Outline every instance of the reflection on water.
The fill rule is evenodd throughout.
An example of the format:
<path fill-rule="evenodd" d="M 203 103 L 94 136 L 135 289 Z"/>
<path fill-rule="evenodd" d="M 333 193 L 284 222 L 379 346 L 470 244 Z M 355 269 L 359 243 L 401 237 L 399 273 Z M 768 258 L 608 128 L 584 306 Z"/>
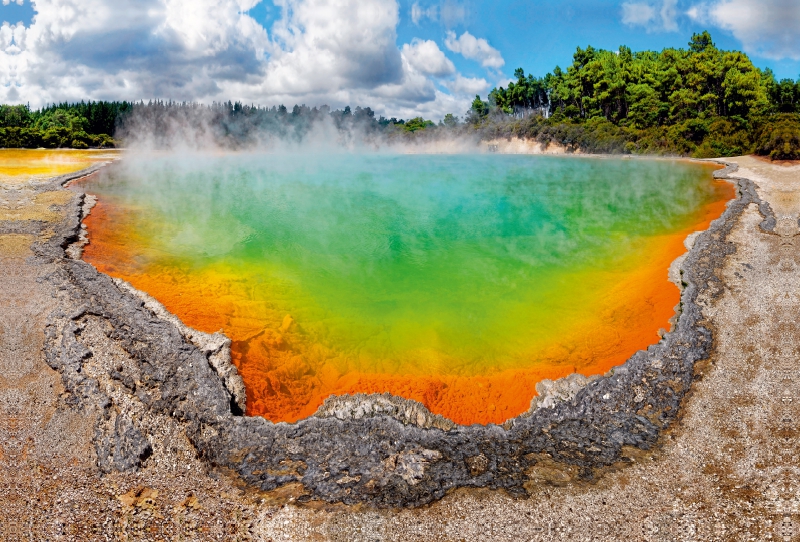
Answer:
<path fill-rule="evenodd" d="M 17 184 L 32 179 L 46 179 L 85 169 L 96 163 L 112 160 L 119 156 L 118 151 L 100 150 L 82 150 L 60 149 L 52 150 L 0 149 L 0 182 L 6 184 Z"/>

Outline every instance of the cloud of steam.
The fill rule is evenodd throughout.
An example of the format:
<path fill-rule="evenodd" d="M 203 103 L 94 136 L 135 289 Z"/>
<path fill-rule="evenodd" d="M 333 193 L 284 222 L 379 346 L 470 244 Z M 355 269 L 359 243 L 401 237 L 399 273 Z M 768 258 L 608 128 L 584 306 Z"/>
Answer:
<path fill-rule="evenodd" d="M 477 136 L 468 135 L 442 127 L 410 133 L 401 125 L 381 126 L 369 107 L 331 111 L 327 106 L 316 108 L 295 105 L 291 111 L 283 107 L 259 108 L 229 104 L 216 104 L 210 107 L 194 104 L 175 104 L 151 103 L 136 105 L 131 113 L 124 117 L 115 135 L 127 149 L 137 152 L 166 151 L 179 152 L 216 152 L 239 151 L 270 152 L 310 152 L 314 149 L 328 152 L 386 150 L 401 152 L 412 150 L 417 153 L 474 152 L 478 143 Z"/>

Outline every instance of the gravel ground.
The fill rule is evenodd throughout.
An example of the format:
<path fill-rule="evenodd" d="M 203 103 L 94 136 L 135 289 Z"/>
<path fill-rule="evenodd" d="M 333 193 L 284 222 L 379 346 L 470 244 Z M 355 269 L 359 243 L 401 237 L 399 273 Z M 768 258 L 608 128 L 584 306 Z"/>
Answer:
<path fill-rule="evenodd" d="M 240 428 L 252 422 L 222 412 L 232 404 L 214 403 L 211 415 L 191 411 L 208 405 L 184 394 L 164 408 L 163 382 L 148 388 L 152 375 L 134 353 L 145 349 L 125 327 L 127 320 L 98 309 L 95 297 L 73 294 L 75 267 L 64 258 L 63 247 L 75 240 L 83 195 L 63 190 L 58 182 L 0 186 L 0 316 L 0 531 L 3 540 L 627 540 L 793 540 L 800 537 L 796 443 L 793 362 L 797 355 L 794 309 L 798 294 L 795 241 L 800 213 L 800 166 L 768 163 L 747 157 L 733 160 L 740 168 L 734 176 L 754 181 L 759 199 L 745 195 L 726 223 L 686 265 L 711 270 L 695 293 L 696 329 L 713 331 L 713 344 L 685 348 L 710 353 L 710 360 L 693 364 L 694 380 L 675 423 L 673 415 L 657 417 L 667 428 L 650 419 L 656 432 L 618 451 L 612 446 L 602 460 L 582 463 L 562 452 L 563 437 L 557 438 L 551 455 L 525 460 L 521 490 L 509 483 L 510 493 L 472 487 L 450 490 L 443 499 L 411 508 L 372 508 L 370 499 L 351 507 L 336 502 L 354 502 L 338 494 L 326 499 L 325 484 L 314 486 L 298 473 L 307 467 L 287 456 L 279 462 L 278 489 L 266 493 L 232 451 L 231 438 L 251 438 Z M 188 344 L 177 330 L 152 316 L 151 329 L 163 329 L 162 362 L 194 364 L 200 349 Z M 640 403 L 652 374 L 665 372 L 663 359 L 650 353 L 632 366 L 646 372 L 642 386 L 628 380 L 621 396 Z M 224 397 L 226 387 L 206 364 L 186 378 L 202 396 Z M 433 477 L 424 470 L 417 474 L 414 456 L 436 465 L 436 454 L 397 455 L 391 468 L 406 468 L 410 488 Z M 463 485 L 475 485 L 473 478 L 502 479 L 480 455 L 466 455 Z M 592 389 L 608 385 L 600 380 L 552 410 L 563 413 L 591 403 Z M 420 440 L 435 430 L 400 425 L 398 431 Z M 278 445 L 262 448 L 262 464 L 273 468 L 267 455 L 283 453 Z M 330 418 L 314 422 L 316 427 L 341 427 L 342 419 Z M 539 431 L 538 421 L 554 414 L 534 414 L 525 426 Z M 641 417 L 641 408 L 622 405 L 615 409 Z M 225 436 L 227 420 L 235 419 L 238 429 Z M 413 494 L 401 504 L 428 502 Z M 358 428 L 365 420 L 348 420 L 344 426 Z M 669 400 L 653 401 L 669 412 Z M 128 294 L 131 311 L 142 310 Z M 348 479 L 342 483 L 356 489 L 360 482 Z M 390 424 L 386 417 L 369 422 Z"/>

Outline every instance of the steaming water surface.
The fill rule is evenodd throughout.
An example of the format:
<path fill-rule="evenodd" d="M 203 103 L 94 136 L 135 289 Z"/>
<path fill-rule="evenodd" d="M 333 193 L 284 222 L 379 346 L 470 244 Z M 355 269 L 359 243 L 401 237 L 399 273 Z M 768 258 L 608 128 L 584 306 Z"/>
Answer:
<path fill-rule="evenodd" d="M 111 150 L 76 150 L 62 149 L 54 150 L 0 149 L 0 183 L 15 185 L 34 179 L 47 179 L 87 168 L 96 163 L 113 160 L 118 157 L 118 152 Z"/>
<path fill-rule="evenodd" d="M 243 155 L 208 157 L 133 156 L 88 182 L 87 191 L 100 195 L 100 203 L 87 221 L 92 241 L 84 257 L 102 270 L 125 279 L 159 299 L 187 323 L 210 333 L 222 329 L 234 340 L 233 355 L 248 388 L 248 413 L 289 422 L 312 414 L 328 394 L 389 391 L 413 399 L 461 423 L 501 422 L 526 410 L 541 378 L 557 378 L 573 372 L 602 373 L 658 339 L 656 331 L 666 326 L 680 297 L 677 288 L 666 281 L 668 265 L 683 252 L 683 238 L 718 216 L 733 189 L 711 180 L 711 167 L 682 162 L 484 155 L 456 156 L 330 154 L 326 155 Z"/>

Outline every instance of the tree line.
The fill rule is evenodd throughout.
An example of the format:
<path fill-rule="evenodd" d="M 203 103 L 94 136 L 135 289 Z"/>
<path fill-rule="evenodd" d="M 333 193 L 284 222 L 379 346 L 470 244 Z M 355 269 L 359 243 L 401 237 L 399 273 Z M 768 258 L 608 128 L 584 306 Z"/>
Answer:
<path fill-rule="evenodd" d="M 385 137 L 394 134 L 411 134 L 437 127 L 434 122 L 418 117 L 407 120 L 394 118 L 376 117 L 375 112 L 368 107 L 333 109 L 326 105 L 315 107 L 296 105 L 290 110 L 284 105 L 265 107 L 234 102 L 217 102 L 207 105 L 189 102 L 155 101 L 134 104 L 130 112 L 118 119 L 115 133 L 121 140 L 129 142 L 150 143 L 159 147 L 167 146 L 177 143 L 191 143 L 186 138 L 198 138 L 228 148 L 244 148 L 276 140 L 287 142 L 301 142 L 310 136 L 311 132 L 325 126 L 332 130 L 340 143 L 351 143 L 355 138 L 366 139 Z"/>
<path fill-rule="evenodd" d="M 168 145 L 187 134 L 230 148 L 242 148 L 272 139 L 302 142 L 321 122 L 333 127 L 336 139 L 346 144 L 357 138 L 367 142 L 426 141 L 443 137 L 488 139 L 517 137 L 561 145 L 570 150 L 604 153 L 650 153 L 702 157 L 728 156 L 755 152 L 779 159 L 800 158 L 800 80 L 776 79 L 772 71 L 758 69 L 744 52 L 719 50 L 708 32 L 693 35 L 687 47 L 635 52 L 624 46 L 615 51 L 578 47 L 568 68 L 557 67 L 541 78 L 516 69 L 514 82 L 492 90 L 484 100 L 477 95 L 463 119 L 449 113 L 438 124 L 420 117 L 407 120 L 379 117 L 368 107 L 335 109 L 302 105 L 265 107 L 228 101 L 208 105 L 175 101 L 61 103 L 34 110 L 26 106 L 0 106 L 0 147 L 111 147 L 145 138 L 157 146 Z"/>
<path fill-rule="evenodd" d="M 197 103 L 156 100 L 147 102 L 88 102 L 52 104 L 35 111 L 25 105 L 0 105 L 0 148 L 110 148 L 122 144 L 149 140 L 154 146 L 170 145 L 182 136 L 210 139 L 213 143 L 230 148 L 242 148 L 271 139 L 301 142 L 321 122 L 328 121 L 343 139 L 356 135 L 363 138 L 383 136 L 399 137 L 437 128 L 437 124 L 421 117 L 403 119 L 379 117 L 368 107 L 345 108 L 333 110 L 329 106 L 313 107 L 295 105 L 291 110 L 283 105 L 268 107 L 249 105 L 239 102 L 217 102 L 207 105 Z M 457 122 L 452 114 L 444 120 L 454 126 Z"/>
<path fill-rule="evenodd" d="M 38 110 L 31 110 L 27 105 L 0 105 L 0 148 L 61 148 L 65 147 L 83 149 L 92 147 L 101 148 L 112 147 L 116 144 L 112 136 L 119 119 L 131 110 L 132 105 L 127 102 L 82 102 L 71 104 L 66 103 L 50 105 Z"/>
<path fill-rule="evenodd" d="M 477 95 L 467 116 L 468 122 L 480 132 L 554 140 L 569 147 L 608 152 L 657 152 L 704 157 L 734 155 L 758 151 L 779 158 L 798 157 L 797 136 L 800 131 L 800 80 L 777 79 L 769 69 L 762 70 L 755 66 L 745 53 L 718 49 L 707 31 L 693 36 L 687 48 L 634 52 L 624 45 L 614 52 L 589 47 L 575 51 L 572 64 L 565 69 L 558 67 L 543 77 L 528 75 L 520 68 L 515 73 L 516 81 L 492 90 L 484 101 Z"/>

